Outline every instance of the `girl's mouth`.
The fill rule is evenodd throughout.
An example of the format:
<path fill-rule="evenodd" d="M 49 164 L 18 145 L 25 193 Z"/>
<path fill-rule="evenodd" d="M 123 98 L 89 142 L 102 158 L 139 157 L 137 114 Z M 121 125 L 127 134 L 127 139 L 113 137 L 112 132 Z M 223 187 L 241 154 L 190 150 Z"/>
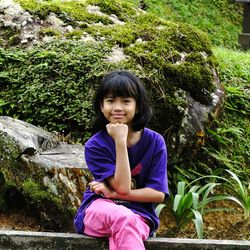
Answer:
<path fill-rule="evenodd" d="M 116 119 L 120 119 L 124 117 L 126 115 L 118 114 L 113 114 L 112 116 L 111 114 L 112 118 Z"/>

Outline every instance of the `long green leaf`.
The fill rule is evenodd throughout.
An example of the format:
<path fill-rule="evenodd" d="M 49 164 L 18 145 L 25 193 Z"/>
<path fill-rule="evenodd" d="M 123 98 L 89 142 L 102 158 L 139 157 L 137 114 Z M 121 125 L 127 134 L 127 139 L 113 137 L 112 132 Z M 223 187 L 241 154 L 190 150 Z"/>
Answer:
<path fill-rule="evenodd" d="M 173 207 L 173 211 L 176 212 L 178 208 L 180 201 L 182 197 L 182 196 L 178 194 L 176 195 L 175 195 Z"/>
<path fill-rule="evenodd" d="M 185 192 L 185 182 L 181 181 L 183 182 L 178 182 L 177 192 L 178 194 L 183 196 Z"/>
<path fill-rule="evenodd" d="M 155 209 L 156 214 L 159 218 L 161 212 L 164 207 L 166 207 L 166 204 L 161 204 L 157 205 L 157 207 Z"/>
<path fill-rule="evenodd" d="M 194 222 L 197 234 L 197 237 L 200 239 L 204 238 L 203 237 L 203 221 L 202 216 L 200 212 L 194 209 L 191 209 L 195 217 L 196 218 L 191 220 Z"/>
<path fill-rule="evenodd" d="M 196 192 L 200 187 L 201 186 L 195 185 L 191 187 L 189 191 L 189 192 L 193 193 L 191 192 Z"/>
<path fill-rule="evenodd" d="M 237 176 L 237 175 L 232 172 L 233 171 L 227 170 L 226 170 L 232 177 L 237 183 L 239 187 L 239 190 L 242 196 L 243 194 L 243 196 L 247 195 L 246 192 L 246 190 L 240 180 Z"/>
<path fill-rule="evenodd" d="M 187 210 L 185 209 L 191 208 L 193 202 L 192 197 L 192 193 L 190 192 L 188 193 L 182 197 L 182 198 L 180 202 L 179 206 L 181 210 L 182 211 Z"/>
<path fill-rule="evenodd" d="M 199 199 L 199 194 L 194 192 L 192 194 L 193 205 L 193 209 L 197 209 L 196 210 L 198 209 Z"/>
<path fill-rule="evenodd" d="M 208 183 L 211 185 L 207 185 L 207 189 L 204 195 L 203 196 L 201 203 L 200 211 L 202 215 L 203 213 L 203 211 L 205 207 L 208 203 L 208 196 L 209 194 L 213 189 L 216 185 L 219 185 L 216 183 Z"/>

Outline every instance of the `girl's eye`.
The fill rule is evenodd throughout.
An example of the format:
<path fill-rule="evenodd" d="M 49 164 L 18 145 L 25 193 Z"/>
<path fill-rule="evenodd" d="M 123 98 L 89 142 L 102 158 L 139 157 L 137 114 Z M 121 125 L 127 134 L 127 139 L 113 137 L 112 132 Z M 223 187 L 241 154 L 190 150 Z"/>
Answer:
<path fill-rule="evenodd" d="M 122 100 L 125 102 L 123 103 L 130 103 L 130 101 L 131 100 L 127 99 Z"/>
<path fill-rule="evenodd" d="M 112 99 L 106 99 L 106 102 L 111 103 L 115 100 Z"/>

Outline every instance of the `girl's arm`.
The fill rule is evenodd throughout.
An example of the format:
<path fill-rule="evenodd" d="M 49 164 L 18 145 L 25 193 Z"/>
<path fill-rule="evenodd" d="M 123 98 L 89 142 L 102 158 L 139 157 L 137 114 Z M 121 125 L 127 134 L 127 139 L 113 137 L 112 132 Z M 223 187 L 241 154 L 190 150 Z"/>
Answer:
<path fill-rule="evenodd" d="M 131 174 L 127 148 L 127 144 L 128 126 L 125 124 L 120 124 L 116 123 L 118 124 L 108 124 L 107 127 L 107 131 L 109 135 L 113 138 L 115 142 L 116 152 L 116 167 L 114 176 L 111 177 L 107 179 L 108 182 L 114 190 L 118 193 L 122 195 L 127 195 L 130 193 L 131 189 Z"/>
<path fill-rule="evenodd" d="M 118 199 L 130 201 L 141 202 L 153 202 L 160 203 L 164 200 L 165 196 L 166 195 L 162 192 L 149 188 L 145 187 L 147 188 L 144 188 L 132 190 L 130 192 L 128 195 L 122 195 L 118 193 L 115 193 L 113 199 Z"/>
<path fill-rule="evenodd" d="M 90 190 L 98 194 L 102 194 L 104 197 L 112 199 L 117 199 L 130 201 L 139 202 L 153 202 L 160 203 L 164 200 L 165 196 L 165 194 L 164 193 L 151 188 L 147 188 L 147 187 L 139 189 L 131 190 L 129 194 L 124 195 L 117 192 L 103 182 L 99 182 L 93 181 L 90 185 Z"/>

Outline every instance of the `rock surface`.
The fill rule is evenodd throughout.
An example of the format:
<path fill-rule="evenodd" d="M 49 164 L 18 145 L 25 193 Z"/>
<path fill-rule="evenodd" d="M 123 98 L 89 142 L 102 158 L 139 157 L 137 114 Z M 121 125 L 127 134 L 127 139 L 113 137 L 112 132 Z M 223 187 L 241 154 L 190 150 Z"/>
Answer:
<path fill-rule="evenodd" d="M 53 134 L 25 122 L 5 116 L 0 117 L 0 118 L 0 170 L 3 174 L 7 183 L 15 186 L 18 191 L 22 192 L 27 202 L 27 206 L 31 205 L 36 211 L 33 212 L 47 228 L 58 229 L 62 228 L 65 230 L 72 228 L 73 214 L 79 206 L 87 183 L 91 178 L 84 159 L 84 149 L 82 145 L 78 144 L 68 144 L 60 142 Z M 69 225 L 64 225 L 66 221 Z"/>

